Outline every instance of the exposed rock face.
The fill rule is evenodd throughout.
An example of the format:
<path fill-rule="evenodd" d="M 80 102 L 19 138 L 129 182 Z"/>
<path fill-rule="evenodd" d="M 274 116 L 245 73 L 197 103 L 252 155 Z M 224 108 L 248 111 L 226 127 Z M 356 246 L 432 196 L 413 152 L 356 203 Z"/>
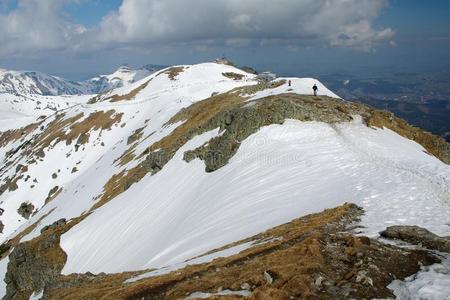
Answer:
<path fill-rule="evenodd" d="M 22 243 L 14 243 L 14 248 L 9 257 L 9 261 L 4 281 L 7 283 L 5 299 L 28 299 L 34 291 L 40 291 L 49 286 L 56 284 L 66 261 L 67 257 L 66 253 L 60 248 L 60 236 L 85 217 L 85 216 L 72 220 L 69 225 L 64 218 L 48 226 L 46 230 L 41 231 L 41 235 L 29 241 Z M 8 244 L 3 244 L 7 252 L 12 247 Z"/>
<path fill-rule="evenodd" d="M 50 229 L 54 229 L 67 223 L 66 219 L 64 218 L 62 218 L 49 225 L 45 226 L 41 229 L 41 233 L 42 233 Z"/>
<path fill-rule="evenodd" d="M 254 68 L 246 66 L 244 66 L 240 68 L 242 70 L 248 73 L 252 74 L 257 75 L 258 73 Z"/>
<path fill-rule="evenodd" d="M 391 226 L 384 231 L 379 234 L 384 237 L 390 239 L 395 239 L 404 241 L 410 243 L 415 244 L 419 244 L 429 249 L 450 253 L 450 237 L 440 237 L 423 228 L 416 226 Z"/>
<path fill-rule="evenodd" d="M 214 61 L 215 63 L 220 64 L 232 66 L 234 66 L 234 63 L 232 61 L 225 57 L 221 58 L 219 58 Z"/>
<path fill-rule="evenodd" d="M 246 105 L 242 105 L 226 110 L 222 111 L 210 119 L 207 123 L 203 125 L 205 129 L 210 130 L 219 127 L 224 133 L 220 136 L 208 142 L 208 146 L 202 146 L 192 151 L 186 152 L 185 156 L 185 160 L 189 161 L 197 157 L 205 161 L 207 172 L 212 172 L 227 164 L 229 160 L 236 152 L 241 142 L 261 128 L 261 127 L 273 124 L 281 124 L 287 119 L 295 119 L 303 121 L 318 121 L 330 123 L 344 122 L 352 120 L 352 115 L 364 113 L 362 108 L 349 102 L 344 101 L 327 97 L 321 97 L 316 100 L 310 97 L 290 94 L 279 96 L 274 96 L 252 102 Z"/>
<path fill-rule="evenodd" d="M 53 282 L 59 275 L 63 267 L 66 260 L 66 255 L 59 246 L 59 235 L 54 232 L 49 233 L 39 237 L 39 242 L 28 242 L 17 245 L 9 256 L 9 261 L 5 280 L 7 286 L 5 299 L 21 299 L 30 296 L 35 291 L 40 291 L 47 285 Z"/>

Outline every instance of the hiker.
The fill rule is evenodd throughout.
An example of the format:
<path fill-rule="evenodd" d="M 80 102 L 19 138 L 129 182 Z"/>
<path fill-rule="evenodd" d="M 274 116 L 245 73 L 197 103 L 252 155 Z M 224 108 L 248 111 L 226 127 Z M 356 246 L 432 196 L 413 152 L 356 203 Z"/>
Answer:
<path fill-rule="evenodd" d="M 288 86 L 291 87 L 291 80 L 288 81 Z"/>
<path fill-rule="evenodd" d="M 317 95 L 318 88 L 316 84 L 314 84 L 313 89 L 312 87 L 314 94 L 314 96 L 318 96 Z"/>

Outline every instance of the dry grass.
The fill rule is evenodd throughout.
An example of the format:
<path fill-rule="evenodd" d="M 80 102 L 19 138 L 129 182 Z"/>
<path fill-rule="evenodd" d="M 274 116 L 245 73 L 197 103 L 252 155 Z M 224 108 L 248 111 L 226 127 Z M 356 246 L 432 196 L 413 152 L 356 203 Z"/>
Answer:
<path fill-rule="evenodd" d="M 438 158 L 447 164 L 450 164 L 450 146 L 443 138 L 427 132 L 420 128 L 412 126 L 406 122 L 406 121 L 395 116 L 391 112 L 385 111 L 373 110 L 370 117 L 366 120 L 369 126 L 381 128 L 385 127 L 390 129 L 402 136 L 418 143 L 424 147 L 428 153 Z"/>
<path fill-rule="evenodd" d="M 162 73 L 167 74 L 169 79 L 174 81 L 178 75 L 185 71 L 187 68 L 180 66 L 182 67 L 172 67 L 162 72 Z"/>
<path fill-rule="evenodd" d="M 110 110 L 108 111 L 99 111 L 91 113 L 88 117 L 80 121 L 85 116 L 81 113 L 75 116 L 68 118 L 63 114 L 57 117 L 38 138 L 33 148 L 35 153 L 42 153 L 43 150 L 52 144 L 56 144 L 64 140 L 68 146 L 77 138 L 77 144 L 81 145 L 87 143 L 89 140 L 89 132 L 92 130 L 110 130 L 113 125 L 120 122 L 123 114 L 116 114 L 115 110 Z M 66 130 L 68 128 L 71 130 Z"/>
<path fill-rule="evenodd" d="M 19 129 L 9 130 L 4 132 L 0 132 L 0 147 L 3 147 L 22 138 L 27 135 L 34 130 L 39 127 L 41 123 L 34 123 Z"/>

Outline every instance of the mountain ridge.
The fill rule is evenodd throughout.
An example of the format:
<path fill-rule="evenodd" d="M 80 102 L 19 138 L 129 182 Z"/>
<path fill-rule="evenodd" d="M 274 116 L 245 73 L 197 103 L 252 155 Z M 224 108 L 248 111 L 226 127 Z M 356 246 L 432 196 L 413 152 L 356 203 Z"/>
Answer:
<path fill-rule="evenodd" d="M 105 92 L 109 90 L 131 84 L 165 67 L 166 66 L 154 65 L 149 64 L 137 69 L 132 69 L 125 65 L 120 66 L 117 70 L 110 74 L 106 75 L 101 75 L 85 80 L 77 82 L 64 79 L 60 77 L 46 74 L 41 72 L 31 71 L 11 71 L 4 69 L 0 69 L 0 93 L 31 95 L 53 96 L 64 95 L 91 94 L 96 94 Z"/>
<path fill-rule="evenodd" d="M 448 233 L 447 218 L 450 212 L 444 201 L 450 198 L 450 171 L 448 164 L 450 146 L 441 139 L 412 126 L 388 113 L 342 99 L 313 78 L 279 78 L 273 82 L 260 81 L 256 76 L 229 65 L 206 63 L 195 65 L 182 65 L 164 69 L 127 86 L 111 90 L 57 112 L 26 127 L 0 133 L 0 205 L 4 210 L 3 221 L 1 272 L 8 274 L 4 288 L 12 295 L 15 290 L 25 297 L 50 292 L 45 288 L 49 283 L 27 277 L 33 262 L 22 264 L 21 260 L 46 245 L 52 245 L 59 270 L 50 272 L 63 281 L 80 273 L 102 281 L 102 271 L 130 281 L 135 275 L 126 272 L 157 270 L 152 276 L 169 271 L 186 270 L 182 263 L 210 253 L 213 260 L 222 252 L 212 251 L 253 236 L 299 217 L 352 202 L 365 209 L 356 222 L 362 233 L 373 239 L 388 223 L 420 225 L 440 235 Z M 277 281 L 284 271 L 271 272 L 274 265 L 266 263 L 266 274 L 249 283 L 270 287 L 263 277 Z M 14 274 L 27 281 L 20 290 Z M 319 85 L 319 96 L 312 96 L 312 84 Z M 30 207 L 31 215 L 19 212 L 19 207 Z M 235 291 L 240 287 L 227 283 L 227 287 Z M 213 292 L 210 287 L 197 292 Z M 17 267 L 23 271 L 13 271 Z"/>

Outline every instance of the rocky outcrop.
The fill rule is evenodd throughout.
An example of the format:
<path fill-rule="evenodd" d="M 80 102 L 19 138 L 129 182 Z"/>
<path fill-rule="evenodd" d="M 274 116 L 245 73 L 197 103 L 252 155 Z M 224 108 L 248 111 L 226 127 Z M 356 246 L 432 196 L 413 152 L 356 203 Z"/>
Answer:
<path fill-rule="evenodd" d="M 58 227 L 59 226 L 65 225 L 67 222 L 65 218 L 62 218 L 58 220 L 49 225 L 44 226 L 41 230 L 40 232 L 42 233 L 50 229 L 54 229 Z"/>
<path fill-rule="evenodd" d="M 4 281 L 7 285 L 5 299 L 28 299 L 34 291 L 38 292 L 48 287 L 53 286 L 58 283 L 61 276 L 61 271 L 65 264 L 67 257 L 66 253 L 60 248 L 60 236 L 87 216 L 87 215 L 73 219 L 68 224 L 64 219 L 58 220 L 44 230 L 41 230 L 41 235 L 27 242 L 19 243 L 18 240 L 10 241 L 2 245 L 5 253 L 14 246 L 12 251 L 9 255 L 9 261 Z M 35 226 L 32 226 L 16 238 L 20 240 L 23 235 L 32 231 Z"/>
<path fill-rule="evenodd" d="M 413 244 L 420 245 L 426 248 L 439 251 L 444 252 L 450 253 L 450 237 L 441 237 L 434 234 L 426 229 L 416 226 L 392 226 L 383 231 L 380 234 L 381 236 L 389 239 L 393 239 L 400 240 Z"/>
<path fill-rule="evenodd" d="M 33 212 L 35 208 L 33 204 L 29 202 L 22 202 L 20 206 L 17 211 L 19 215 L 26 219 L 30 219 L 29 218 Z"/>
<path fill-rule="evenodd" d="M 66 260 L 66 255 L 59 246 L 59 235 L 55 232 L 50 232 L 39 237 L 39 241 L 23 243 L 16 245 L 14 249 L 9 256 L 9 261 L 6 275 L 4 280 L 7 284 L 6 294 L 5 299 L 20 299 L 27 298 L 35 291 L 40 291 L 47 285 L 55 281 L 62 269 Z"/>
<path fill-rule="evenodd" d="M 185 160 L 190 161 L 197 157 L 205 161 L 207 172 L 212 172 L 225 165 L 236 152 L 241 142 L 261 128 L 261 127 L 273 124 L 281 124 L 287 119 L 296 119 L 302 121 L 317 121 L 330 123 L 345 122 L 353 119 L 352 115 L 361 114 L 366 114 L 363 108 L 349 102 L 327 97 L 321 97 L 314 99 L 308 96 L 303 96 L 291 94 L 276 96 L 272 96 L 222 111 L 210 119 L 203 126 L 210 130 L 219 127 L 223 134 L 207 143 L 207 144 L 185 154 Z"/>

